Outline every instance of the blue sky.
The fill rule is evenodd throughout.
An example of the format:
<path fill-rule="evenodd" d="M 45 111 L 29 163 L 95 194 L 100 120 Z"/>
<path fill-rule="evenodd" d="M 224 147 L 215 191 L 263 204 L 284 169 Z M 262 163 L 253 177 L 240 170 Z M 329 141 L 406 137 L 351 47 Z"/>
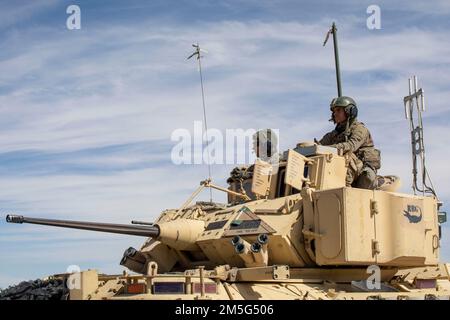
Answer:
<path fill-rule="evenodd" d="M 409 192 L 411 166 L 408 122 L 404 119 L 402 100 L 407 93 L 407 79 L 415 73 L 425 90 L 428 109 L 424 114 L 425 133 L 428 167 L 445 210 L 450 199 L 448 157 L 450 109 L 445 101 L 450 101 L 450 4 L 446 1 L 362 1 L 358 0 L 328 1 L 65 1 L 44 0 L 40 1 L 0 1 L 0 181 L 3 186 L 0 199 L 3 214 L 14 212 L 32 216 L 126 223 L 133 219 L 152 221 L 165 208 L 178 207 L 208 174 L 205 166 L 175 166 L 170 162 L 171 134 L 177 127 L 192 130 L 194 121 L 203 119 L 196 62 L 185 59 L 192 51 L 191 43 L 198 42 L 208 50 L 204 63 L 209 127 L 223 130 L 230 128 L 279 128 L 281 149 L 294 146 L 297 142 L 319 138 L 330 129 L 328 104 L 336 93 L 332 46 L 322 47 L 324 36 L 332 21 L 338 24 L 344 94 L 354 96 L 360 106 L 360 118 L 369 128 L 383 156 L 382 174 L 398 174 L 403 180 L 402 191 Z M 119 261 L 124 250 L 130 246 L 139 247 L 144 238 L 55 229 L 29 225 L 10 225 L 0 221 L 0 288 L 22 280 L 64 271 L 70 265 L 79 265 L 82 269 L 96 268 L 104 272 L 121 272 Z M 82 30 L 68 30 L 66 9 L 72 3 L 81 7 Z M 366 28 L 367 8 L 371 3 L 381 7 L 381 30 L 370 30 Z M 442 244 L 442 260 L 450 261 L 450 228 L 444 224 Z M 213 166 L 213 176 L 216 183 L 223 185 L 232 166 Z M 216 200 L 224 200 L 223 195 L 215 193 Z"/>

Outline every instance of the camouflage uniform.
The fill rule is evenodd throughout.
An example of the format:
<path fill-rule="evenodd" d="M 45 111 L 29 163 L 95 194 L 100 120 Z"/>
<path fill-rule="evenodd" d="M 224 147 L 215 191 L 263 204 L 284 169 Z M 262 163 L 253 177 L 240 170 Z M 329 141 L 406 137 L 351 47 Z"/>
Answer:
<path fill-rule="evenodd" d="M 371 134 L 364 124 L 356 120 L 351 122 L 346 132 L 346 124 L 338 124 L 334 130 L 326 134 L 319 142 L 320 144 L 335 147 L 343 153 L 346 157 L 347 170 L 346 181 L 346 185 L 366 189 L 375 189 L 376 185 L 376 171 L 381 167 L 380 154 L 379 150 L 375 149 Z"/>

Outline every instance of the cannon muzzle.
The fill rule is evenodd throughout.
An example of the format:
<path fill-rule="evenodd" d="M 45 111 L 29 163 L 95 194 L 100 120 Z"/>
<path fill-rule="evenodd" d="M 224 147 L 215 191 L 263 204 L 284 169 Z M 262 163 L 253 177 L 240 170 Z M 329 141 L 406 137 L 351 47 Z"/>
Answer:
<path fill-rule="evenodd" d="M 24 218 L 23 216 L 15 215 L 7 215 L 6 217 L 6 221 L 9 223 L 20 223 L 20 224 L 24 222 Z"/>
<path fill-rule="evenodd" d="M 26 223 L 44 225 L 60 227 L 77 229 L 111 233 L 150 237 L 158 237 L 160 233 L 160 229 L 157 225 L 152 226 L 132 225 L 116 224 L 104 223 L 63 220 L 46 219 L 38 218 L 31 218 L 18 215 L 7 215 L 5 220 L 9 223 Z"/>

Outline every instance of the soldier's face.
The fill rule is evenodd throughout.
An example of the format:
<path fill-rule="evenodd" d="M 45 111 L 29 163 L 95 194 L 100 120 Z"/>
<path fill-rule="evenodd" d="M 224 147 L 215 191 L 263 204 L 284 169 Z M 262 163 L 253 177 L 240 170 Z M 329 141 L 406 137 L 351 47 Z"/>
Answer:
<path fill-rule="evenodd" d="M 333 109 L 333 114 L 335 122 L 338 124 L 344 123 L 347 119 L 346 112 L 345 114 L 344 108 L 338 107 Z"/>

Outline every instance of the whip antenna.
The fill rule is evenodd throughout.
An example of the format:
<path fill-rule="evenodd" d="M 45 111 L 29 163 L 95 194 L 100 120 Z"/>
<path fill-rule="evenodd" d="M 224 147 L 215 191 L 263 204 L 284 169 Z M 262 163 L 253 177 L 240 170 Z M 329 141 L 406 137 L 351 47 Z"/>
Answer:
<path fill-rule="evenodd" d="M 211 181 L 211 167 L 210 158 L 208 150 L 209 145 L 208 144 L 209 139 L 208 138 L 208 130 L 206 112 L 206 108 L 204 92 L 203 79 L 201 65 L 201 58 L 204 56 L 201 56 L 201 52 L 206 53 L 207 53 L 207 51 L 200 48 L 199 44 L 195 44 L 191 44 L 195 49 L 195 51 L 186 59 L 190 59 L 195 56 L 197 57 L 199 69 L 200 79 L 201 88 L 202 100 L 203 110 L 204 124 L 206 140 L 206 149 L 207 153 L 209 181 Z M 210 191 L 210 202 L 212 202 L 212 189 L 213 188 L 209 187 Z"/>
<path fill-rule="evenodd" d="M 340 73 L 339 54 L 338 50 L 337 33 L 337 29 L 335 23 L 333 22 L 331 27 L 327 33 L 324 41 L 323 46 L 325 46 L 328 40 L 330 35 L 333 35 L 334 51 L 335 62 L 336 74 L 338 97 L 341 97 L 342 95 L 341 77 Z"/>

